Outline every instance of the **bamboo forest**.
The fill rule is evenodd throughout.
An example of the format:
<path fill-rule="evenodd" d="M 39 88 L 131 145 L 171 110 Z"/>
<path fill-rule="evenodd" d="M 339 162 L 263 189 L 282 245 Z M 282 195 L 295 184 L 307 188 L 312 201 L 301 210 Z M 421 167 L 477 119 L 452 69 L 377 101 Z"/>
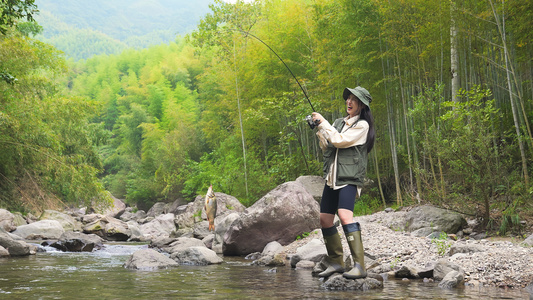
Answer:
<path fill-rule="evenodd" d="M 430 204 L 480 218 L 488 228 L 503 234 L 519 227 L 521 221 L 533 219 L 533 133 L 533 2 L 529 0 L 467 0 L 463 1 L 411 0 L 261 0 L 231 3 L 215 0 L 195 29 L 168 42 L 141 49 L 129 48 L 117 54 L 104 54 L 78 60 L 69 59 L 55 47 L 35 38 L 42 28 L 33 20 L 39 8 L 30 1 L 18 1 L 14 10 L 2 1 L 0 27 L 0 207 L 21 212 L 38 212 L 59 207 L 106 203 L 111 195 L 143 210 L 157 202 L 192 201 L 212 184 L 215 190 L 237 197 L 241 203 L 248 207 L 276 186 L 304 175 L 322 175 L 322 153 L 315 132 L 304 119 L 315 110 L 331 122 L 346 115 L 343 88 L 365 87 L 372 96 L 371 108 L 376 128 L 376 143 L 369 157 L 367 179 L 356 208 L 357 214 L 367 214 L 389 207 Z"/>

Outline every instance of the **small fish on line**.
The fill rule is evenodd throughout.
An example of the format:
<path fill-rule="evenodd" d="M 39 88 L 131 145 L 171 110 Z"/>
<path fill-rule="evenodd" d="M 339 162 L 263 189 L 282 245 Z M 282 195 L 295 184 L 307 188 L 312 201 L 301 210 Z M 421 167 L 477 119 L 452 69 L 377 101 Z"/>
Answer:
<path fill-rule="evenodd" d="M 215 230 L 214 221 L 216 216 L 217 206 L 215 194 L 213 191 L 212 185 L 210 185 L 207 192 L 205 200 L 205 204 L 204 207 L 206 212 L 207 218 L 209 222 L 209 226 L 208 230 L 210 231 L 214 231 Z"/>

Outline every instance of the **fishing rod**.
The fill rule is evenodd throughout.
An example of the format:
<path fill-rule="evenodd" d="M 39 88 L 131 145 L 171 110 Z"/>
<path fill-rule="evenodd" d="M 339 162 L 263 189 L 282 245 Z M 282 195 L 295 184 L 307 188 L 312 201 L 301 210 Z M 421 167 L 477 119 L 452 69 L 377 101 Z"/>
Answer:
<path fill-rule="evenodd" d="M 296 77 L 288 66 L 278 54 L 267 44 L 262 40 L 256 36 L 246 31 L 239 29 L 226 29 L 228 30 L 241 32 L 241 33 L 245 34 L 245 37 L 250 36 L 256 39 L 262 43 L 271 51 L 275 54 L 277 58 L 281 61 L 293 77 L 298 84 L 307 100 L 313 111 L 313 112 L 316 111 L 313 106 L 307 94 L 302 86 Z M 311 118 L 311 123 L 309 123 L 310 121 L 310 116 L 307 116 L 306 119 L 309 124 L 313 129 L 316 125 Z M 311 126 L 312 123 L 315 126 Z"/>

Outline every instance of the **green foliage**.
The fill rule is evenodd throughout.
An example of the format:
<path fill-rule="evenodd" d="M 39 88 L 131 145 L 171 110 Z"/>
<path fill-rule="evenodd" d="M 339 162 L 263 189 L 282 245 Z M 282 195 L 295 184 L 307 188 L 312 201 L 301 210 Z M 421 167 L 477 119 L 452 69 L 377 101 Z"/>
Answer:
<path fill-rule="evenodd" d="M 367 191 L 362 193 L 361 197 L 356 200 L 354 208 L 354 216 L 368 215 L 383 209 L 381 200 L 378 198 L 369 195 L 376 194 L 375 188 L 374 191 Z"/>
<path fill-rule="evenodd" d="M 24 18 L 28 21 L 34 21 L 33 16 L 38 12 L 37 7 L 35 4 L 35 0 L 10 0 L 0 2 L 0 32 L 2 35 L 6 35 L 9 29 L 16 24 L 19 20 Z"/>
<path fill-rule="evenodd" d="M 438 238 L 432 238 L 431 242 L 437 247 L 438 254 L 441 256 L 444 256 L 445 254 L 451 246 L 451 243 L 448 242 L 448 236 L 445 232 L 441 232 Z"/>
<path fill-rule="evenodd" d="M 109 198 L 97 177 L 101 169 L 101 163 L 95 149 L 97 128 L 88 124 L 97 108 L 95 103 L 79 97 L 68 97 L 62 94 L 60 85 L 56 82 L 65 68 L 65 62 L 54 48 L 22 35 L 18 32 L 11 31 L 8 38 L 0 38 L 0 56 L 12 59 L 0 61 L 0 69 L 10 70 L 19 79 L 15 85 L 0 82 L 1 105 L 0 140 L 0 175 L 2 179 L 0 186 L 0 206 L 34 212 L 57 207 L 62 204 L 85 205 L 95 202 L 106 202 Z"/>
<path fill-rule="evenodd" d="M 296 239 L 297 240 L 303 239 L 307 237 L 312 233 L 309 232 L 306 232 L 302 233 L 303 234 L 297 236 Z"/>

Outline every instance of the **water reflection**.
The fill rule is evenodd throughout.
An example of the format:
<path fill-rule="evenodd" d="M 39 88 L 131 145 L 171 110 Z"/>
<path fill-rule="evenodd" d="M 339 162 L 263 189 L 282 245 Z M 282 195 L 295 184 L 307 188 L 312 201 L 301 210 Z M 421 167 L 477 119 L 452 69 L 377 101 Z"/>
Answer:
<path fill-rule="evenodd" d="M 133 251 L 148 247 L 144 245 L 130 245 L 110 244 L 104 249 L 89 253 L 64 253 L 53 250 L 28 257 L 0 259 L 0 299 L 165 299 L 188 298 L 209 299 L 290 299 L 296 298 L 307 299 L 491 299 L 529 299 L 527 292 L 519 290 L 505 291 L 495 288 L 484 289 L 470 288 L 443 290 L 438 287 L 437 283 L 407 282 L 395 280 L 386 281 L 383 289 L 364 292 L 326 290 L 321 287 L 322 281 L 312 276 L 309 270 L 295 270 L 288 267 L 279 267 L 275 268 L 251 266 L 249 261 L 234 257 L 225 257 L 224 264 L 207 266 L 182 266 L 175 268 L 156 271 L 136 271 L 123 268 L 123 264 Z"/>

